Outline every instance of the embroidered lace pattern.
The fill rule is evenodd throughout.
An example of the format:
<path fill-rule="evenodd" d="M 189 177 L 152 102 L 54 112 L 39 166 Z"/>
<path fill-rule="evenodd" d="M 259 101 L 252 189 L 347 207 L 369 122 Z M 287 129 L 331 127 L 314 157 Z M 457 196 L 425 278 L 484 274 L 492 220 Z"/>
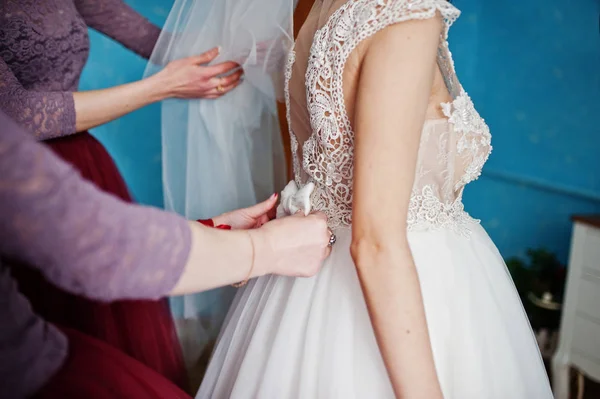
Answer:
<path fill-rule="evenodd" d="M 0 5 L 0 108 L 28 131 L 43 140 L 76 133 L 75 109 L 72 92 L 78 90 L 79 80 L 89 52 L 88 26 L 103 32 L 144 57 L 149 57 L 161 30 L 148 21 L 120 0 L 46 0 L 42 1 L 26 0 L 1 0 Z"/>
<path fill-rule="evenodd" d="M 312 201 L 313 208 L 327 212 L 331 228 L 351 225 L 354 133 L 345 108 L 342 77 L 347 58 L 361 41 L 390 25 L 413 19 L 433 18 L 438 11 L 444 19 L 445 28 L 440 39 L 438 63 L 454 101 L 441 105 L 447 119 L 427 121 L 423 129 L 414 186 L 409 205 L 408 230 L 449 228 L 468 237 L 470 224 L 476 222 L 463 209 L 462 192 L 466 184 L 479 176 L 491 150 L 491 137 L 488 127 L 475 109 L 471 100 L 458 81 L 447 42 L 448 29 L 461 13 L 445 0 L 350 0 L 333 13 L 325 25 L 316 32 L 311 49 L 305 78 L 307 102 L 312 133 L 299 149 L 298 138 L 293 134 L 289 111 L 288 117 L 294 162 L 295 180 L 299 186 L 311 180 L 315 185 Z M 289 110 L 289 83 L 296 54 L 291 50 L 286 75 L 286 101 Z"/>

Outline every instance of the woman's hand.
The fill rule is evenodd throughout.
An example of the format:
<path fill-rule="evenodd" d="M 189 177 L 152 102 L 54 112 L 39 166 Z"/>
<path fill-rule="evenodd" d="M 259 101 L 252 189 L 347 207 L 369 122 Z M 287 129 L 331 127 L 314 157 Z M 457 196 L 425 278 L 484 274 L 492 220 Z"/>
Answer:
<path fill-rule="evenodd" d="M 208 99 L 216 99 L 229 92 L 240 84 L 243 73 L 238 63 L 230 61 L 208 66 L 207 65 L 219 55 L 219 48 L 214 48 L 202 54 L 172 61 L 160 72 L 151 77 L 160 89 L 166 91 L 164 97 L 168 98 L 195 99 L 201 98 Z"/>
<path fill-rule="evenodd" d="M 232 229 L 252 229 L 260 227 L 270 220 L 268 213 L 269 214 L 274 208 L 278 198 L 277 194 L 273 194 L 270 198 L 262 202 L 251 207 L 232 211 L 213 218 L 213 222 L 215 226 L 224 225 L 232 226 Z"/>
<path fill-rule="evenodd" d="M 259 274 L 273 274 L 296 277 L 310 277 L 318 272 L 324 260 L 332 252 L 329 244 L 331 233 L 327 225 L 327 217 L 322 213 L 318 212 L 305 216 L 300 213 L 295 215 L 274 220 L 267 223 L 260 228 L 249 231 L 255 247 L 255 266 Z"/>
<path fill-rule="evenodd" d="M 250 232 L 255 246 L 255 265 L 259 274 L 274 274 L 298 277 L 308 277 L 314 275 L 320 268 L 324 259 L 330 254 L 331 248 L 329 244 L 331 233 L 327 225 L 327 218 L 323 213 L 317 212 L 305 217 L 302 213 L 291 216 L 270 221 L 269 213 L 275 208 L 278 196 L 274 194 L 269 199 L 251 207 L 230 212 L 216 217 L 212 219 L 215 226 L 222 225 L 228 225 L 235 229 L 255 229 Z"/>
<path fill-rule="evenodd" d="M 330 235 L 325 214 L 317 213 L 306 216 L 299 214 L 268 222 L 259 228 L 247 230 L 224 230 L 205 227 L 194 221 L 189 222 L 191 234 L 191 250 L 183 274 L 169 295 L 180 295 L 199 292 L 269 274 L 299 277 L 309 277 L 317 273 L 323 261 L 330 253 L 329 241 Z M 217 218 L 217 223 L 223 222 Z M 269 208 L 266 204 L 263 209 Z"/>
<path fill-rule="evenodd" d="M 76 122 L 75 131 L 80 132 L 93 128 L 113 120 L 147 105 L 170 98 L 193 99 L 201 98 L 210 99 L 215 99 L 227 93 L 239 85 L 241 81 L 242 71 L 237 63 L 231 61 L 209 66 L 204 65 L 217 58 L 220 51 L 216 48 L 199 55 L 170 62 L 164 69 L 151 77 L 134 82 L 106 89 L 78 92 L 73 92 L 73 99 L 75 107 Z"/>

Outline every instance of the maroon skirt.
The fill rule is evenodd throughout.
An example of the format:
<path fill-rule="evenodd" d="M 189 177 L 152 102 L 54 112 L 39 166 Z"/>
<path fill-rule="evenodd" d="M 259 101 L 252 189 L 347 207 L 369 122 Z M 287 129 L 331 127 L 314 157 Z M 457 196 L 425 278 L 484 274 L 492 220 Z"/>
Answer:
<path fill-rule="evenodd" d="M 111 346 L 103 342 L 70 329 L 62 328 L 69 341 L 69 354 L 65 363 L 59 372 L 33 397 L 37 399 L 184 399 L 192 399 L 189 395 L 160 374 Z"/>
<path fill-rule="evenodd" d="M 168 379 L 183 389 L 188 388 L 183 358 L 168 304 L 166 299 L 155 301 L 145 300 L 113 302 L 109 304 L 101 303 L 67 293 L 47 282 L 39 273 L 27 268 L 14 268 L 13 272 L 18 281 L 22 293 L 28 297 L 36 311 L 48 321 L 77 330 L 103 341 L 119 349 Z M 83 177 L 94 183 L 101 189 L 131 203 L 131 198 L 124 182 L 112 159 L 101 143 L 88 133 L 82 133 L 45 142 L 55 153 L 78 169 Z"/>

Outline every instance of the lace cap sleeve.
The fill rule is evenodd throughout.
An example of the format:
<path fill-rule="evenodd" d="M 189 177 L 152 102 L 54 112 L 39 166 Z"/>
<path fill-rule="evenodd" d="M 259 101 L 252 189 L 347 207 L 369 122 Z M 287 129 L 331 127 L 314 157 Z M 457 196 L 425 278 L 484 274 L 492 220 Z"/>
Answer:
<path fill-rule="evenodd" d="M 450 27 L 459 17 L 460 11 L 446 0 L 367 0 L 356 2 L 353 10 L 349 10 L 354 14 L 354 21 L 356 21 L 357 36 L 357 43 L 385 28 L 390 25 L 407 21 L 412 20 L 433 18 L 438 11 L 444 21 L 444 39 L 446 39 Z"/>
<path fill-rule="evenodd" d="M 35 136 L 38 140 L 43 140 L 76 133 L 76 123 L 75 108 L 72 93 L 68 92 L 47 92 L 26 90 L 14 75 L 9 66 L 0 57 L 0 108 L 20 125 Z"/>
<path fill-rule="evenodd" d="M 121 0 L 76 0 L 75 3 L 78 11 L 84 19 L 87 25 L 94 29 L 99 31 L 117 41 L 130 50 L 147 59 L 149 58 L 161 32 L 160 28 L 153 24 Z"/>

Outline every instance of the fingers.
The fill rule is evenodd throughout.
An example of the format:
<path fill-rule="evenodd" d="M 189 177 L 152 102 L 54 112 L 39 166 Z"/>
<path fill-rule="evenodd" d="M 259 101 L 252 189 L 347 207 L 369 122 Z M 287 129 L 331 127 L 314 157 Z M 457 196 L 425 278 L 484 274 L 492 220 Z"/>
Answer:
<path fill-rule="evenodd" d="M 223 96 L 234 89 L 241 84 L 242 80 L 238 80 L 238 81 L 231 85 L 227 86 L 218 86 L 214 88 L 207 92 L 207 94 L 202 98 L 211 99 L 215 99 L 219 98 Z"/>
<path fill-rule="evenodd" d="M 323 248 L 323 259 L 327 258 L 330 255 L 332 250 L 331 239 L 334 234 L 328 226 L 327 221 L 327 217 L 324 213 L 320 212 L 316 212 L 308 216 L 319 220 L 322 223 L 320 227 L 321 229 L 321 237 Z"/>
<path fill-rule="evenodd" d="M 257 218 L 264 215 L 268 212 L 275 206 L 278 196 L 277 194 L 274 194 L 266 200 L 251 207 L 247 209 L 248 215 L 254 218 Z"/>
<path fill-rule="evenodd" d="M 234 70 L 241 66 L 237 63 L 232 61 L 228 61 L 214 65 L 205 67 L 206 73 L 211 76 L 215 76 L 227 74 L 231 73 Z"/>
<path fill-rule="evenodd" d="M 300 209 L 293 215 L 290 216 L 293 217 L 303 217 L 319 219 L 326 223 L 327 222 L 327 218 L 326 214 L 320 211 L 317 211 L 309 213 L 308 216 L 305 216 L 304 211 Z"/>
<path fill-rule="evenodd" d="M 324 248 L 324 257 L 328 257 L 331 252 L 332 247 L 330 244 L 330 240 L 333 233 L 329 228 L 327 222 L 327 217 L 325 213 L 318 211 L 310 214 L 307 218 L 311 218 L 317 220 L 319 223 L 320 239 Z"/>
<path fill-rule="evenodd" d="M 268 218 L 267 222 L 271 220 L 272 220 L 276 219 L 277 215 L 277 209 L 278 208 L 274 207 L 272 209 L 267 212 L 267 218 Z"/>
<path fill-rule="evenodd" d="M 226 88 L 224 87 L 229 87 L 236 83 L 240 80 L 243 75 L 243 70 L 239 70 L 229 75 L 220 77 L 214 77 L 209 80 L 209 85 L 213 85 L 216 88 L 221 87 Z"/>
<path fill-rule="evenodd" d="M 300 209 L 296 212 L 296 213 L 290 216 L 290 217 L 301 218 L 305 218 L 306 216 L 304 215 L 304 211 Z"/>
<path fill-rule="evenodd" d="M 219 54 L 220 50 L 219 47 L 214 48 L 196 56 L 192 56 L 188 58 L 189 60 L 195 64 L 199 65 L 206 64 L 210 62 L 216 58 Z"/>
<path fill-rule="evenodd" d="M 326 214 L 320 211 L 315 211 L 310 214 L 309 217 L 314 217 L 322 220 L 325 222 L 327 222 L 327 218 Z"/>
<path fill-rule="evenodd" d="M 221 77 L 214 77 L 208 82 L 209 86 L 213 86 L 213 88 L 208 91 L 204 97 L 204 98 L 213 99 L 218 98 L 224 95 L 238 86 L 242 82 L 241 78 L 243 75 L 243 71 L 239 70 L 234 73 L 227 76 Z"/>
<path fill-rule="evenodd" d="M 332 247 L 330 246 L 326 246 L 324 250 L 323 258 L 322 258 L 323 260 L 329 257 L 332 251 Z"/>
<path fill-rule="evenodd" d="M 268 223 L 270 219 L 268 215 L 266 214 L 265 214 L 258 217 L 255 228 L 259 228 L 261 227 L 265 224 Z"/>

